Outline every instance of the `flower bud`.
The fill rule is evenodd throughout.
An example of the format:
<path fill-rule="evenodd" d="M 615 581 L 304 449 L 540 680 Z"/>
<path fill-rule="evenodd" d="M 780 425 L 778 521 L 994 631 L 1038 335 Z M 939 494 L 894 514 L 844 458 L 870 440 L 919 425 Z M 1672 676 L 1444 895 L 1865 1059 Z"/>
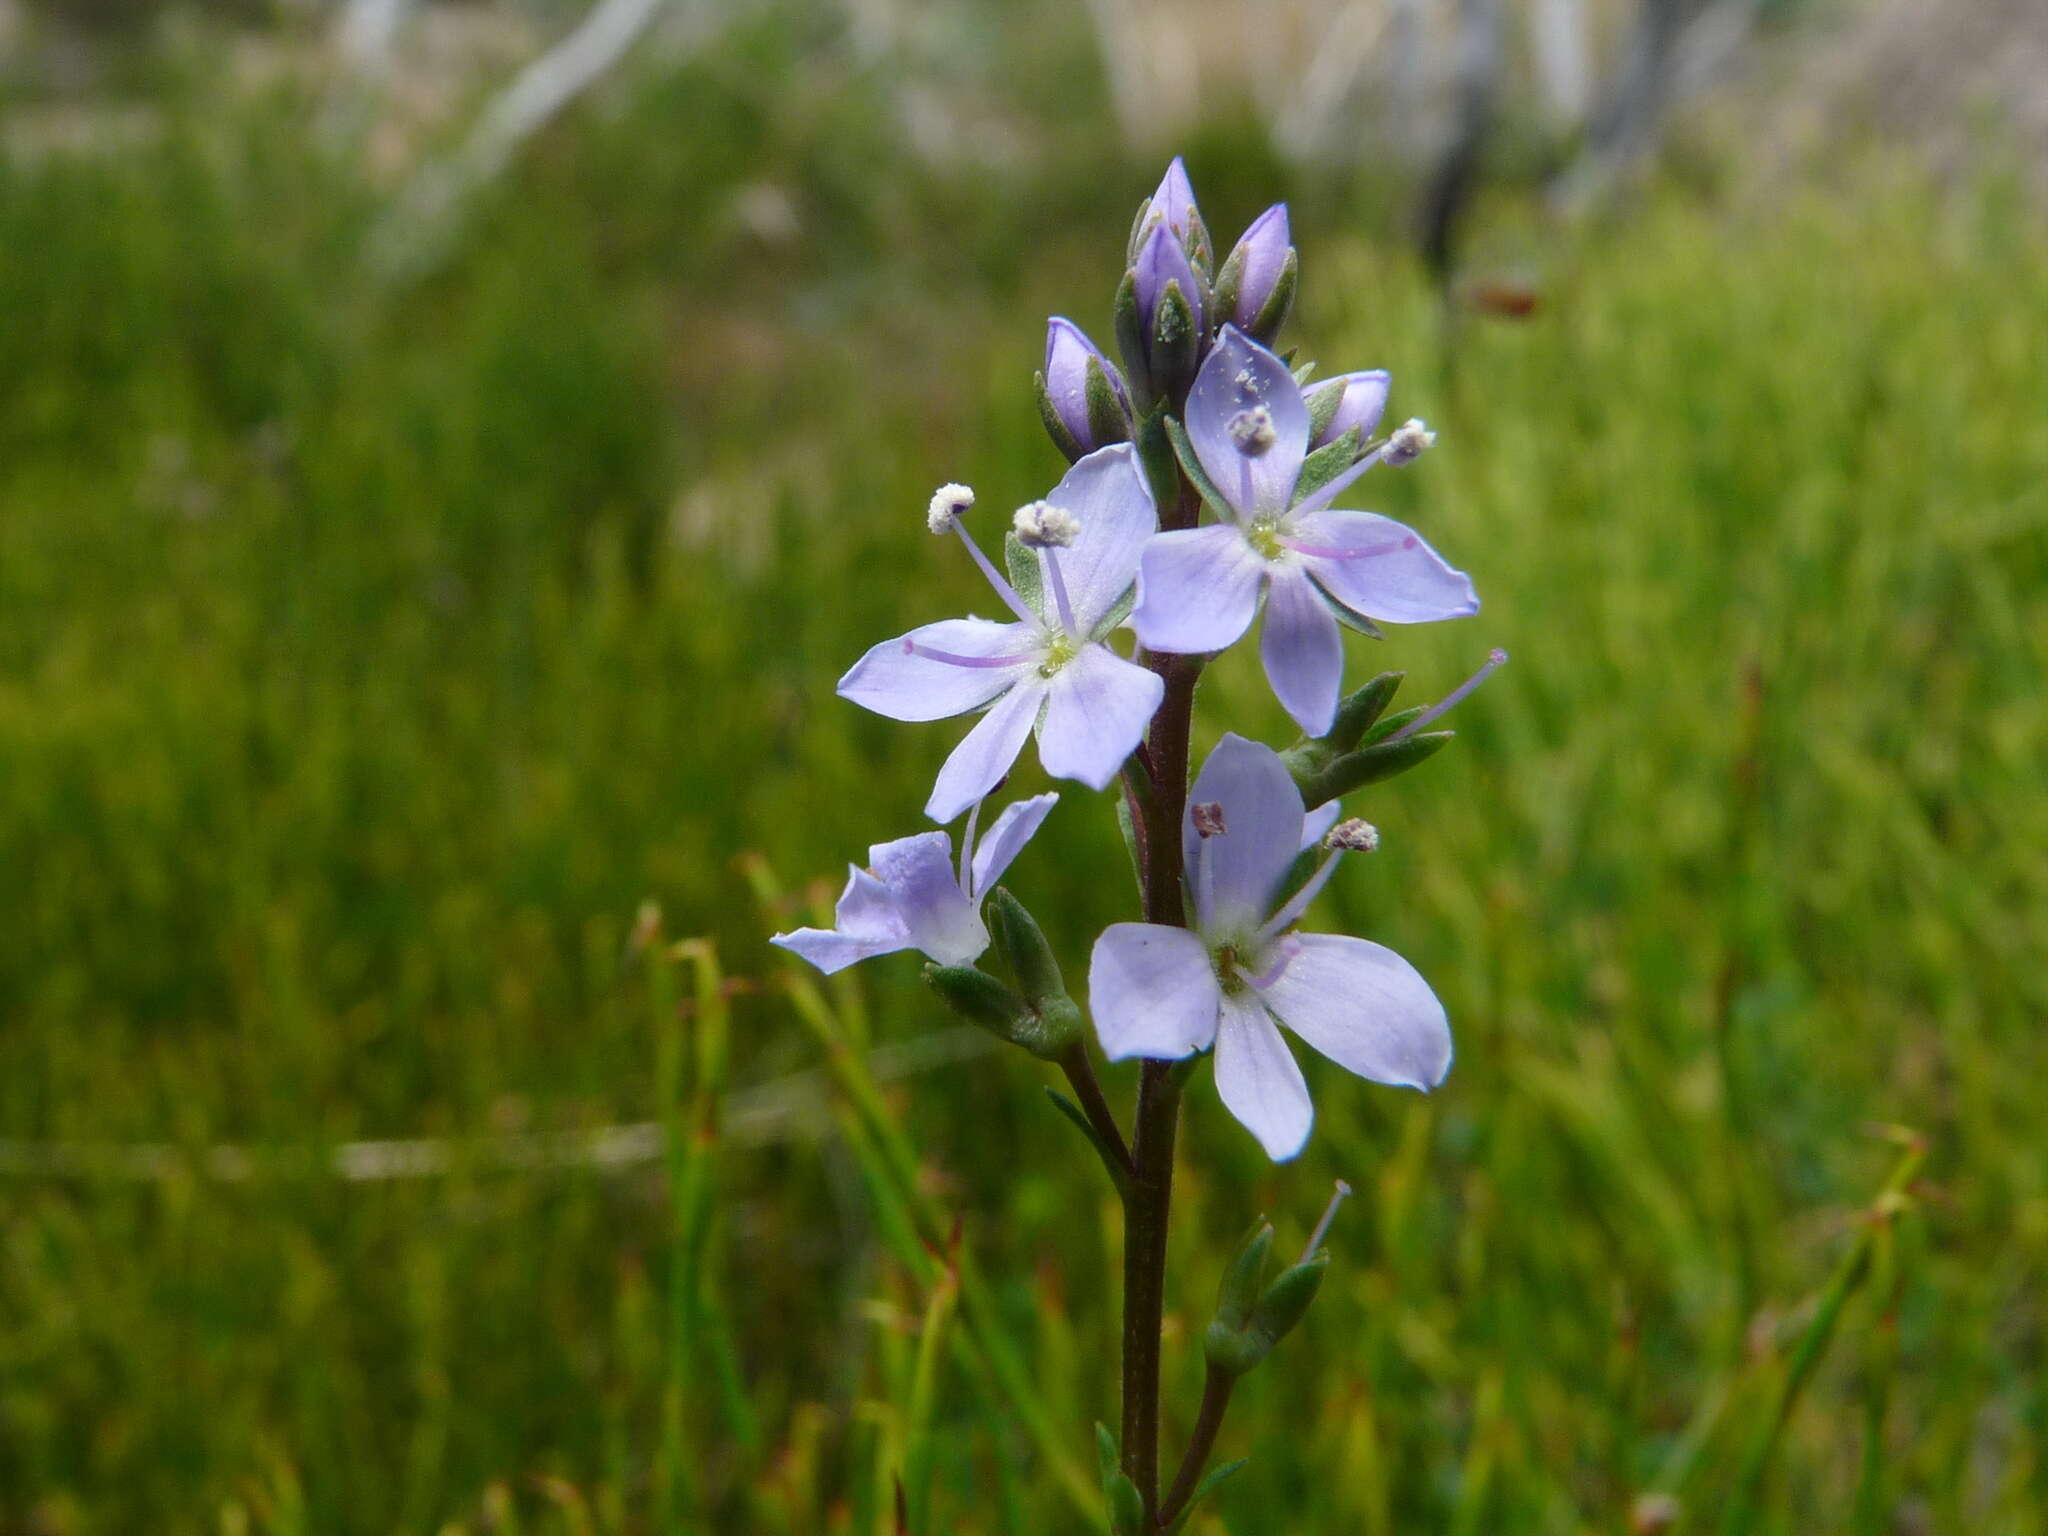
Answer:
<path fill-rule="evenodd" d="M 1298 278 L 1298 258 L 1292 246 L 1286 205 L 1276 203 L 1249 226 L 1222 266 L 1216 281 L 1216 314 L 1219 324 L 1226 318 L 1262 344 L 1270 344 L 1284 325 L 1291 309 Z"/>
<path fill-rule="evenodd" d="M 1045 365 L 1038 381 L 1041 408 L 1049 433 L 1071 460 L 1130 437 L 1130 404 L 1123 378 L 1082 331 L 1063 317 L 1053 317 L 1048 326 Z"/>
<path fill-rule="evenodd" d="M 1311 449 L 1322 447 L 1355 428 L 1363 440 L 1371 437 L 1384 413 L 1390 389 L 1390 375 L 1382 369 L 1340 375 L 1309 389 L 1304 396 L 1310 412 Z"/>
<path fill-rule="evenodd" d="M 1178 403 L 1193 380 L 1206 336 L 1204 287 L 1176 237 L 1163 222 L 1154 227 L 1120 286 L 1116 302 L 1117 338 L 1142 410 L 1161 398 Z"/>
<path fill-rule="evenodd" d="M 1135 222 L 1127 252 L 1127 260 L 1134 262 L 1155 227 L 1167 228 L 1194 265 L 1206 272 L 1212 263 L 1213 253 L 1205 223 L 1201 217 L 1183 159 L 1177 155 L 1168 167 L 1152 197 L 1142 206 Z"/>

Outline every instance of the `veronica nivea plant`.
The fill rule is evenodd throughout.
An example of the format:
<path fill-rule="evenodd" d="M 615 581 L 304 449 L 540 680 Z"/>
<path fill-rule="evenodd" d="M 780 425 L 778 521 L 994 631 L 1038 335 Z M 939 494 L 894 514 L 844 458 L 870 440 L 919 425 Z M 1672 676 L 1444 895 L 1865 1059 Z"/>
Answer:
<path fill-rule="evenodd" d="M 841 892 L 832 929 L 802 928 L 773 940 L 825 971 L 914 947 L 935 994 L 956 1013 L 1060 1067 L 1077 1101 L 1060 1100 L 1112 1177 L 1126 1214 L 1121 1429 L 1099 1429 L 1110 1530 L 1124 1536 L 1176 1529 L 1231 1468 L 1204 1476 L 1235 1383 L 1302 1320 L 1329 1260 L 1319 1249 L 1334 1201 L 1297 1263 L 1266 1279 L 1273 1229 L 1262 1223 L 1225 1268 L 1203 1344 L 1209 1380 L 1178 1470 L 1162 1490 L 1159 1459 L 1159 1351 L 1173 1167 L 1185 1084 L 1208 1059 L 1222 1103 L 1276 1162 L 1301 1153 L 1314 1123 L 1308 1084 L 1288 1036 L 1367 1081 L 1427 1090 L 1442 1081 L 1453 1057 L 1449 1019 L 1427 981 L 1394 951 L 1362 937 L 1299 930 L 1320 892 L 1379 835 L 1338 802 L 1428 760 L 1451 736 L 1428 727 L 1506 659 L 1501 652 L 1433 708 L 1386 714 L 1402 676 L 1385 672 L 1344 695 L 1342 632 L 1475 614 L 1475 589 L 1413 527 L 1334 503 L 1373 469 L 1411 464 L 1435 439 L 1419 420 L 1374 439 L 1392 387 L 1384 370 L 1350 371 L 1313 386 L 1271 347 L 1291 310 L 1299 266 L 1284 205 L 1259 215 L 1218 268 L 1185 168 L 1177 158 L 1135 220 L 1112 310 L 1121 368 L 1068 319 L 1053 318 L 1035 388 L 1048 433 L 1072 466 L 1052 489 L 1011 516 L 1000 571 L 968 529 L 976 497 L 962 484 L 941 486 L 926 513 L 932 533 L 958 536 L 1009 617 L 940 619 L 873 646 L 838 683 L 844 698 L 900 721 L 979 717 L 938 768 L 925 811 L 941 825 L 967 814 L 957 859 L 943 830 L 875 845 Z M 1056 949 L 1023 902 L 996 884 L 1060 799 L 1046 792 L 1010 804 L 975 844 L 981 809 L 1035 733 L 1043 770 L 1102 792 L 1112 786 L 1136 876 L 1135 911 L 1090 943 L 1086 1013 L 1068 993 Z M 1304 735 L 1282 751 L 1225 731 L 1190 786 L 1195 695 L 1207 657 L 1242 638 L 1262 609 L 1265 673 Z M 1128 1131 L 1104 1100 L 1087 1039 L 1088 1018 L 1103 1054 L 1140 1063 Z"/>

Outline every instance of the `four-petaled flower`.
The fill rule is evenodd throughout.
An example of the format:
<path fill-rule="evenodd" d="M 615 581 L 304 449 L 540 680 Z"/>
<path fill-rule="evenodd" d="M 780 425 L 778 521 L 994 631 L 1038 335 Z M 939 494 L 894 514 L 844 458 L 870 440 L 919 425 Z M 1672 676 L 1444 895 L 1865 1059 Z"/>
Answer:
<path fill-rule="evenodd" d="M 1247 630 L 1265 598 L 1262 659 L 1275 693 L 1292 718 L 1311 736 L 1329 731 L 1340 691 L 1343 657 L 1339 621 L 1412 623 L 1475 614 L 1478 604 L 1470 579 L 1452 568 L 1410 527 L 1368 512 L 1329 510 L 1333 498 L 1377 459 L 1372 453 L 1297 503 L 1294 495 L 1309 443 L 1309 415 L 1301 390 L 1280 358 L 1233 327 L 1226 326 L 1189 392 L 1184 425 L 1202 470 L 1227 504 L 1225 522 L 1157 535 L 1144 549 L 1132 622 L 1142 645 L 1155 652 L 1202 653 L 1223 650 Z"/>
<path fill-rule="evenodd" d="M 870 847 L 868 869 L 849 866 L 849 879 L 835 907 L 835 929 L 805 928 L 772 936 L 771 942 L 796 953 L 828 975 L 861 960 L 914 947 L 941 965 L 969 965 L 987 949 L 991 939 L 980 914 L 981 902 L 1057 802 L 1057 793 L 1046 793 L 1008 805 L 976 848 L 977 802 L 964 829 L 957 871 L 952 863 L 950 834 L 936 830 Z"/>
<path fill-rule="evenodd" d="M 926 807 L 927 815 L 944 824 L 990 792 L 1006 774 L 1035 726 L 1046 772 L 1103 790 L 1135 749 L 1163 695 L 1160 676 L 1119 656 L 1103 642 L 1124 616 L 1141 552 L 1157 527 L 1154 505 L 1130 444 L 1117 444 L 1081 458 L 1023 526 L 1048 531 L 1027 550 L 1022 594 L 994 568 L 953 511 L 934 498 L 933 531 L 956 530 L 1016 621 L 1006 623 L 970 617 L 926 625 L 873 647 L 839 680 L 839 694 L 879 714 L 903 721 L 933 720 L 986 708 L 986 713 L 945 761 Z"/>
<path fill-rule="evenodd" d="M 1418 972 L 1395 952 L 1363 938 L 1289 932 L 1348 848 L 1372 845 L 1366 830 L 1334 840 L 1330 857 L 1301 889 L 1282 903 L 1283 885 L 1303 843 L 1304 810 L 1292 776 L 1272 749 L 1227 733 L 1206 762 L 1189 795 L 1182 840 L 1193 927 L 1124 922 L 1107 928 L 1094 947 L 1089 978 L 1090 1004 L 1099 1037 L 1109 1058 L 1177 1059 L 1215 1045 L 1215 1079 L 1224 1104 L 1276 1160 L 1290 1159 L 1304 1146 L 1314 1116 L 1304 1078 L 1277 1026 L 1281 1022 L 1325 1056 L 1370 1081 L 1427 1089 L 1442 1081 L 1451 1061 L 1451 1040 L 1444 1008 Z"/>

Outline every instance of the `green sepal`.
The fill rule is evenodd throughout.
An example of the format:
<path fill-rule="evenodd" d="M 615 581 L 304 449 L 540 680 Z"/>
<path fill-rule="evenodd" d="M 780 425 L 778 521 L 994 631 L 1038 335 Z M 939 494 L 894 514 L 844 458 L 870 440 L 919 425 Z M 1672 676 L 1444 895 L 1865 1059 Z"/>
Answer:
<path fill-rule="evenodd" d="M 1165 429 L 1182 472 L 1204 501 L 1220 518 L 1234 518 L 1235 514 L 1221 492 L 1209 478 L 1198 457 L 1182 422 L 1178 418 L 1166 417 Z"/>
<path fill-rule="evenodd" d="M 1110 634 L 1128 618 L 1135 605 L 1136 585 L 1134 581 L 1097 622 L 1087 637 L 1091 641 L 1099 643 L 1105 642 Z"/>
<path fill-rule="evenodd" d="M 1080 1130 L 1098 1156 L 1120 1197 L 1128 1193 L 1130 1178 L 1116 1150 L 1103 1140 L 1085 1114 L 1073 1101 L 1047 1084 L 1042 1090 L 1055 1107 Z"/>
<path fill-rule="evenodd" d="M 1205 1359 L 1210 1368 L 1234 1380 L 1241 1377 L 1261 1363 L 1270 1349 L 1248 1329 L 1228 1328 L 1219 1321 L 1212 1321 L 1205 1330 L 1203 1344 Z"/>
<path fill-rule="evenodd" d="M 1216 1321 L 1233 1330 L 1242 1330 L 1249 1320 L 1257 1303 L 1274 1234 L 1271 1224 L 1261 1220 L 1241 1244 L 1226 1271 L 1220 1285 L 1214 1316 Z"/>
<path fill-rule="evenodd" d="M 1142 1536 L 1144 1523 L 1143 1505 L 1136 1484 L 1120 1469 L 1117 1442 L 1105 1425 L 1097 1424 L 1097 1445 L 1109 1528 L 1113 1536 Z"/>
<path fill-rule="evenodd" d="M 1356 460 L 1363 440 L 1359 429 L 1355 427 L 1306 456 L 1299 473 L 1293 495 L 1297 504 L 1311 496 L 1351 467 Z M 1342 396 L 1343 390 L 1325 391 Z M 1312 424 L 1311 442 L 1315 436 Z"/>
<path fill-rule="evenodd" d="M 1138 423 L 1135 441 L 1141 467 L 1154 502 L 1155 511 L 1163 522 L 1177 503 L 1179 494 L 1179 472 L 1176 467 L 1176 454 L 1171 442 L 1166 403 L 1163 401 Z"/>
<path fill-rule="evenodd" d="M 1393 734 L 1421 716 L 1426 711 L 1427 705 L 1417 705 L 1378 720 L 1361 738 L 1360 746 L 1371 746 Z"/>
<path fill-rule="evenodd" d="M 1294 248 L 1290 247 L 1284 260 L 1282 268 L 1267 299 L 1246 329 L 1253 338 L 1268 346 L 1284 326 L 1291 312 L 1298 284 L 1299 270 L 1298 256 Z"/>
<path fill-rule="evenodd" d="M 1294 1265 L 1277 1276 L 1261 1297 L 1254 1311 L 1249 1331 L 1265 1340 L 1268 1350 L 1297 1325 L 1315 1299 L 1330 1261 L 1328 1253 L 1322 1253 L 1302 1263 Z"/>
<path fill-rule="evenodd" d="M 1084 398 L 1092 444 L 1088 451 L 1128 440 L 1131 426 L 1115 387 L 1102 360 L 1090 355 L 1085 372 Z"/>
<path fill-rule="evenodd" d="M 1116 816 L 1118 825 L 1129 860 L 1135 884 L 1141 900 L 1144 894 L 1144 881 L 1138 848 L 1130 798 L 1128 794 L 1120 793 L 1116 800 Z"/>
<path fill-rule="evenodd" d="M 1307 386 L 1317 371 L 1319 366 L 1318 361 L 1310 360 L 1292 368 L 1292 374 L 1298 388 Z"/>
<path fill-rule="evenodd" d="M 922 973 L 924 980 L 957 1016 L 1042 1059 L 1056 1059 L 1082 1032 L 1083 1022 L 1078 1006 L 1068 998 L 1049 999 L 1042 1008 L 1035 1009 L 1006 984 L 971 966 L 942 966 L 928 962 Z"/>
<path fill-rule="evenodd" d="M 1149 215 L 1152 210 L 1152 200 L 1149 196 L 1141 200 L 1135 213 L 1127 243 L 1126 266 L 1134 265 L 1150 225 Z"/>
<path fill-rule="evenodd" d="M 1215 277 L 1211 292 L 1213 307 L 1210 317 L 1211 331 L 1218 333 L 1234 314 L 1239 291 L 1241 287 L 1244 263 L 1244 251 L 1240 247 L 1232 250 Z"/>
<path fill-rule="evenodd" d="M 1150 353 L 1150 375 L 1155 394 L 1162 399 L 1180 399 L 1193 381 L 1202 338 L 1195 321 L 1193 300 L 1183 291 L 1177 277 L 1167 281 L 1154 312 Z"/>
<path fill-rule="evenodd" d="M 1305 397 L 1309 415 L 1309 441 L 1313 443 L 1320 439 L 1330 426 L 1343 402 L 1347 391 L 1341 383 L 1332 382 Z M 1305 382 L 1297 376 L 1297 383 Z"/>
<path fill-rule="evenodd" d="M 1071 463 L 1083 456 L 1084 450 L 1065 425 L 1051 399 L 1043 369 L 1034 372 L 1035 396 L 1045 428 L 1058 449 Z"/>
<path fill-rule="evenodd" d="M 1334 752 L 1349 751 L 1360 743 L 1366 730 L 1378 720 L 1404 680 L 1405 672 L 1389 671 L 1379 674 L 1340 701 L 1330 730 L 1318 741 Z"/>
<path fill-rule="evenodd" d="M 1042 1010 L 1048 1002 L 1068 999 L 1060 966 L 1039 925 L 1020 901 L 1003 886 L 997 886 L 988 895 L 983 911 L 996 949 L 1024 998 L 1034 1010 Z"/>
<path fill-rule="evenodd" d="M 1231 1477 L 1248 1464 L 1249 1458 L 1241 1458 L 1216 1466 L 1202 1478 L 1190 1495 L 1180 1514 L 1165 1529 L 1167 1536 L 1174 1536 L 1185 1528 L 1199 1504 Z"/>
<path fill-rule="evenodd" d="M 1135 286 L 1136 274 L 1133 268 L 1127 270 L 1118 286 L 1113 303 L 1113 329 L 1125 376 L 1133 393 L 1134 405 L 1141 416 L 1150 409 L 1156 396 L 1152 385 L 1143 319 L 1138 308 Z"/>
<path fill-rule="evenodd" d="M 1190 208 L 1188 228 L 1182 238 L 1182 249 L 1197 272 L 1206 282 L 1214 268 L 1212 242 L 1198 208 Z"/>
<path fill-rule="evenodd" d="M 1454 731 L 1429 732 L 1368 746 L 1342 756 L 1304 778 L 1297 770 L 1296 779 L 1306 806 L 1316 807 L 1358 789 L 1407 772 L 1436 754 L 1456 736 Z"/>
<path fill-rule="evenodd" d="M 1384 639 L 1384 633 L 1372 619 L 1333 598 L 1329 598 L 1326 605 L 1342 625 L 1375 640 Z"/>
<path fill-rule="evenodd" d="M 1024 603 L 1035 612 L 1043 614 L 1045 599 L 1041 561 L 1037 552 L 1024 544 L 1013 531 L 1007 531 L 1004 540 L 1004 558 L 1010 583 Z"/>

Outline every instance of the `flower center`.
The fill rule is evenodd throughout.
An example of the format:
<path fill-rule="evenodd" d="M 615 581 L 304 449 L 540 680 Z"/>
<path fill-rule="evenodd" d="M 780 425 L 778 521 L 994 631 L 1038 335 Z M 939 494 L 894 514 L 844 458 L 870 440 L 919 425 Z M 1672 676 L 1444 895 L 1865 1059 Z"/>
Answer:
<path fill-rule="evenodd" d="M 1079 652 L 1082 642 L 1076 637 L 1062 631 L 1048 633 L 1038 668 L 1040 675 L 1047 678 L 1054 676 Z"/>
<path fill-rule="evenodd" d="M 1273 561 L 1280 559 L 1286 551 L 1277 518 L 1267 516 L 1254 518 L 1245 528 L 1245 537 L 1257 553 L 1266 560 Z"/>
<path fill-rule="evenodd" d="M 1211 953 L 1212 964 L 1219 984 L 1226 995 L 1239 995 L 1248 990 L 1249 984 L 1238 968 L 1239 962 L 1238 945 L 1234 942 L 1220 944 Z"/>

